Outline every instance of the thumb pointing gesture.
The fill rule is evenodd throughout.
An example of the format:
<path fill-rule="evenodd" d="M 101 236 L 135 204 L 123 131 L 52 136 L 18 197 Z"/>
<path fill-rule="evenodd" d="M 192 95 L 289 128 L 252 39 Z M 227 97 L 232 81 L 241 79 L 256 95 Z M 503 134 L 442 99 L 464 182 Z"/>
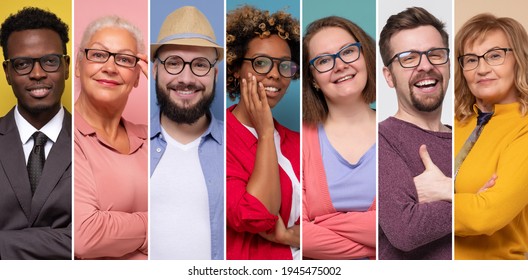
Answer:
<path fill-rule="evenodd" d="M 437 169 L 439 168 L 433 163 L 432 159 L 431 159 L 426 146 L 425 144 L 422 144 L 419 149 L 419 154 L 426 170 L 430 170 L 431 171 Z"/>
<path fill-rule="evenodd" d="M 419 154 L 425 169 L 423 173 L 413 178 L 418 196 L 419 203 L 443 200 L 451 202 L 452 196 L 451 178 L 445 176 L 441 170 L 436 166 L 430 157 L 426 145 L 421 145 L 419 149 Z"/>

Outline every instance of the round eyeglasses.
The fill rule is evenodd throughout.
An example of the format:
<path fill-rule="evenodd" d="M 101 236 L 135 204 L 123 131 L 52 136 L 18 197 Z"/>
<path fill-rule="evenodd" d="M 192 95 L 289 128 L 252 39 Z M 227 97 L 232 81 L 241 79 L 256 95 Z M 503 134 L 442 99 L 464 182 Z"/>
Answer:
<path fill-rule="evenodd" d="M 407 51 L 399 53 L 393 56 L 393 58 L 386 64 L 387 68 L 392 62 L 397 59 L 400 65 L 404 68 L 412 68 L 416 67 L 421 64 L 422 55 L 425 54 L 430 64 L 435 65 L 441 65 L 447 63 L 449 59 L 449 52 L 450 52 L 448 48 L 435 48 L 422 52 L 418 51 Z"/>
<path fill-rule="evenodd" d="M 274 66 L 275 62 L 273 61 L 278 61 L 278 66 L 279 74 L 283 77 L 287 78 L 291 78 L 297 74 L 299 67 L 297 63 L 291 60 L 287 59 L 277 58 L 266 56 L 258 56 L 253 58 L 242 58 L 246 61 L 251 61 L 253 69 L 256 73 L 261 74 L 267 74 L 271 71 Z"/>
<path fill-rule="evenodd" d="M 479 56 L 474 54 L 468 54 L 460 56 L 458 58 L 459 63 L 463 70 L 466 71 L 473 70 L 477 68 L 479 64 L 480 58 L 483 58 L 486 63 L 491 66 L 496 66 L 501 65 L 504 63 L 506 55 L 508 51 L 514 51 L 510 48 L 495 48 L 490 50 Z"/>
<path fill-rule="evenodd" d="M 345 63 L 349 64 L 359 59 L 360 55 L 361 47 L 360 41 L 355 43 L 352 43 L 347 45 L 340 49 L 337 53 L 333 54 L 328 54 L 320 55 L 316 57 L 309 61 L 309 64 L 313 66 L 319 73 L 323 73 L 327 72 L 331 70 L 335 67 L 335 62 L 336 58 L 341 59 Z"/>
<path fill-rule="evenodd" d="M 163 64 L 165 69 L 169 74 L 176 75 L 181 73 L 187 64 L 188 64 L 192 73 L 196 76 L 201 77 L 207 75 L 217 62 L 216 59 L 212 64 L 207 58 L 201 57 L 197 57 L 193 59 L 189 62 L 185 61 L 179 56 L 174 55 L 174 56 L 168 56 L 165 60 L 161 60 L 158 56 L 157 60 L 158 59 L 162 65 Z"/>
<path fill-rule="evenodd" d="M 61 65 L 61 58 L 65 57 L 69 57 L 68 55 L 58 54 L 49 54 L 39 58 L 23 57 L 18 57 L 9 59 L 3 62 L 6 63 L 10 62 L 12 66 L 16 73 L 20 75 L 26 75 L 30 73 L 33 69 L 36 62 L 38 61 L 41 68 L 46 72 L 50 73 L 58 71 Z"/>
<path fill-rule="evenodd" d="M 117 65 L 128 68 L 132 68 L 136 66 L 136 65 L 139 60 L 139 58 L 135 56 L 129 54 L 115 53 L 104 50 L 96 49 L 84 49 L 87 60 L 98 63 L 106 63 L 112 55 L 114 58 L 114 63 Z"/>

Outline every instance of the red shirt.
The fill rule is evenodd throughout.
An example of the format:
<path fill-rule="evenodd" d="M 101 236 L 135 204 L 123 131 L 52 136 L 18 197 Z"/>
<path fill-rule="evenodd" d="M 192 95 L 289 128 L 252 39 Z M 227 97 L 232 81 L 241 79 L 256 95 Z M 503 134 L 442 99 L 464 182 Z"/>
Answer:
<path fill-rule="evenodd" d="M 291 246 L 271 242 L 261 237 L 258 233 L 274 229 L 278 217 L 270 213 L 260 201 L 246 191 L 246 186 L 253 171 L 257 148 L 257 138 L 242 124 L 236 118 L 231 112 L 237 105 L 233 105 L 226 111 L 226 136 L 227 142 L 226 151 L 226 170 L 227 174 L 226 205 L 227 216 L 226 251 L 227 259 L 292 259 Z M 295 175 L 299 179 L 300 165 L 300 137 L 298 132 L 292 131 L 275 121 L 275 128 L 279 133 L 281 140 L 280 147 L 283 155 L 291 162 Z M 292 204 L 292 181 L 279 165 L 279 171 L 281 187 L 281 207 L 279 213 L 283 221 L 288 221 Z"/>

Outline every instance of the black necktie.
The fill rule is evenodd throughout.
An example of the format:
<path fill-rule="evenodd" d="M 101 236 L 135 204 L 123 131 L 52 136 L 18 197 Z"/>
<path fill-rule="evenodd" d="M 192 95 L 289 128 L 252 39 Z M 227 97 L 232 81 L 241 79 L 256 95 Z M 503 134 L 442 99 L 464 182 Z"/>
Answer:
<path fill-rule="evenodd" d="M 31 186 L 32 195 L 34 193 L 40 179 L 45 162 L 45 145 L 48 139 L 48 138 L 43 132 L 37 131 L 31 136 L 34 140 L 34 146 L 30 154 L 28 161 L 27 169 Z"/>

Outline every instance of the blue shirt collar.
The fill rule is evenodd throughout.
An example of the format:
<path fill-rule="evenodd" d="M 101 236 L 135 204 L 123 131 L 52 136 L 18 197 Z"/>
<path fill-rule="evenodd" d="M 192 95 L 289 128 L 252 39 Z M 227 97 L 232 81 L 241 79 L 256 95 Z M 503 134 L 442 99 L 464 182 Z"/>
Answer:
<path fill-rule="evenodd" d="M 223 126 L 222 121 L 217 120 L 211 110 L 210 112 L 209 110 L 211 119 L 208 127 L 202 137 L 206 137 L 209 136 L 219 144 L 222 145 L 223 141 Z M 151 140 L 155 138 L 160 136 L 161 132 L 160 113 L 158 113 L 151 116 L 150 125 L 150 138 Z"/>

